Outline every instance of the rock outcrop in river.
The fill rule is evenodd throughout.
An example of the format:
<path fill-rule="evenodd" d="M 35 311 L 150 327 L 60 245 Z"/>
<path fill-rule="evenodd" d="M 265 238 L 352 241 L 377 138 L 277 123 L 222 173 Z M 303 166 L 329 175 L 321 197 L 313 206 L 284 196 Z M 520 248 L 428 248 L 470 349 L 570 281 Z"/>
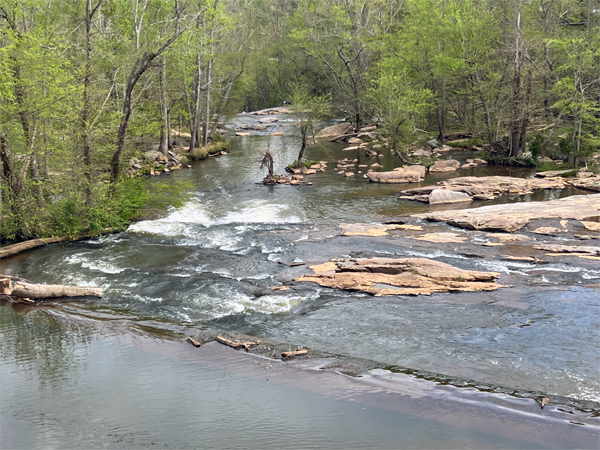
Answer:
<path fill-rule="evenodd" d="M 563 199 L 544 202 L 526 202 L 486 206 L 472 209 L 444 211 L 412 215 L 415 217 L 436 222 L 444 222 L 461 228 L 475 230 L 511 232 L 519 230 L 535 219 L 572 219 L 580 221 L 597 221 L 600 217 L 600 194 L 573 196 Z"/>
<path fill-rule="evenodd" d="M 466 194 L 475 200 L 490 200 L 496 198 L 501 195 L 507 193 L 511 195 L 521 195 L 532 194 L 534 190 L 551 189 L 553 190 L 565 188 L 569 182 L 563 177 L 543 178 L 532 178 L 528 179 L 504 176 L 498 176 L 476 177 L 471 176 L 448 179 L 439 182 L 435 185 L 401 191 L 402 199 L 415 200 L 431 203 L 431 193 L 435 190 L 444 190 L 458 192 Z"/>
<path fill-rule="evenodd" d="M 304 275 L 294 281 L 313 282 L 325 287 L 366 292 L 376 296 L 389 295 L 429 295 L 436 292 L 462 292 L 495 290 L 503 286 L 494 282 L 501 274 L 493 272 L 484 272 L 460 269 L 445 263 L 424 258 L 400 258 L 396 259 L 375 257 L 374 258 L 334 259 L 327 263 L 310 267 L 315 271 L 315 275 Z"/>

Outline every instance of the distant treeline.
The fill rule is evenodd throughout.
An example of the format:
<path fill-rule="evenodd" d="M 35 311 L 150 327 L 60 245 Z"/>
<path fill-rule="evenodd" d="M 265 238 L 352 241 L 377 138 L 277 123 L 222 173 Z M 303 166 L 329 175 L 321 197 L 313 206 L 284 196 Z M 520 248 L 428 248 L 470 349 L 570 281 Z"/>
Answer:
<path fill-rule="evenodd" d="M 234 113 L 281 105 L 291 100 L 300 88 L 313 97 L 331 100 L 332 106 L 358 126 L 375 121 L 397 151 L 432 135 L 442 140 L 445 133 L 457 130 L 472 133 L 481 142 L 505 142 L 506 158 L 541 157 L 566 160 L 570 165 L 593 165 L 592 154 L 597 150 L 600 121 L 600 0 L 164 0 L 0 0 L 0 148 L 2 168 L 1 240 L 82 233 L 101 233 L 103 229 L 124 226 L 157 196 L 142 183 L 122 176 L 130 160 L 154 144 L 164 153 L 173 146 L 171 129 L 180 130 L 192 136 L 183 145 L 193 148 L 213 141 L 219 123 Z"/>

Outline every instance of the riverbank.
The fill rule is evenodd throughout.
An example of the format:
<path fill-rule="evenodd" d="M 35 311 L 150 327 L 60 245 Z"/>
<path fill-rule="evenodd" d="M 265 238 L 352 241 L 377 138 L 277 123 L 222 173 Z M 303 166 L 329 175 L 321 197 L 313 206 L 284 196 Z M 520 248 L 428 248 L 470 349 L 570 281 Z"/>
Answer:
<path fill-rule="evenodd" d="M 152 445 L 172 447 L 219 448 L 243 446 L 253 448 L 418 448 L 595 448 L 600 427 L 598 419 L 561 405 L 551 404 L 542 409 L 534 399 L 523 399 L 466 388 L 457 388 L 385 370 L 372 370 L 359 377 L 348 377 L 324 368 L 333 362 L 331 358 L 313 358 L 283 362 L 238 352 L 216 343 L 205 344 L 200 348 L 133 329 L 95 319 L 75 320 L 52 308 L 21 316 L 2 306 L 0 316 L 3 337 L 2 358 L 2 448 L 32 448 L 40 445 L 73 448 L 95 448 L 109 446 L 141 447 Z M 24 379 L 30 380 L 28 395 L 19 394 Z"/>

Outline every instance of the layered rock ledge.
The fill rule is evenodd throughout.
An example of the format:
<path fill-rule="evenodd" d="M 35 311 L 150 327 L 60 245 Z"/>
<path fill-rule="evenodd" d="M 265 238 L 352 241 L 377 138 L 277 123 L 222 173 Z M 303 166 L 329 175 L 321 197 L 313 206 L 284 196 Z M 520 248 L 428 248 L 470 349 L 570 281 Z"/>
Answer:
<path fill-rule="evenodd" d="M 519 230 L 524 227 L 531 221 L 537 219 L 572 219 L 582 221 L 598 222 L 600 218 L 600 194 L 573 196 L 562 199 L 543 202 L 526 202 L 485 206 L 473 209 L 444 211 L 412 215 L 415 217 L 435 222 L 445 222 L 450 225 L 472 230 L 511 232 Z"/>
<path fill-rule="evenodd" d="M 377 296 L 390 295 L 429 295 L 433 293 L 453 292 L 489 291 L 504 287 L 494 281 L 501 274 L 493 272 L 484 272 L 461 269 L 445 263 L 424 258 L 385 258 L 375 257 L 371 258 L 333 259 L 327 263 L 310 267 L 316 274 L 302 276 L 294 281 L 313 282 L 325 287 L 364 292 Z"/>

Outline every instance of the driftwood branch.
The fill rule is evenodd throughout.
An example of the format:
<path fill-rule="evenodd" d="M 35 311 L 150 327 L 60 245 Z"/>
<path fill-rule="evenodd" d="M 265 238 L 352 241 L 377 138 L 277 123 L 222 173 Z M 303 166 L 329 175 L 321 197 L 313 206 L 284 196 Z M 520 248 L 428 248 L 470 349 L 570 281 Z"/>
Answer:
<path fill-rule="evenodd" d="M 255 342 L 250 341 L 248 342 L 237 342 L 224 338 L 220 336 L 218 336 L 214 339 L 218 342 L 231 347 L 235 349 L 239 349 L 243 348 L 247 350 L 248 350 L 250 346 L 253 346 L 258 345 L 262 342 L 259 340 Z"/>
<path fill-rule="evenodd" d="M 201 346 L 201 343 L 191 337 L 188 337 L 185 341 L 191 344 L 195 347 L 197 347 L 197 348 Z"/>
<path fill-rule="evenodd" d="M 301 349 L 303 350 L 299 350 L 284 352 L 281 353 L 281 356 L 285 358 L 287 357 L 291 357 L 305 355 L 309 352 L 308 351 L 307 349 Z"/>

